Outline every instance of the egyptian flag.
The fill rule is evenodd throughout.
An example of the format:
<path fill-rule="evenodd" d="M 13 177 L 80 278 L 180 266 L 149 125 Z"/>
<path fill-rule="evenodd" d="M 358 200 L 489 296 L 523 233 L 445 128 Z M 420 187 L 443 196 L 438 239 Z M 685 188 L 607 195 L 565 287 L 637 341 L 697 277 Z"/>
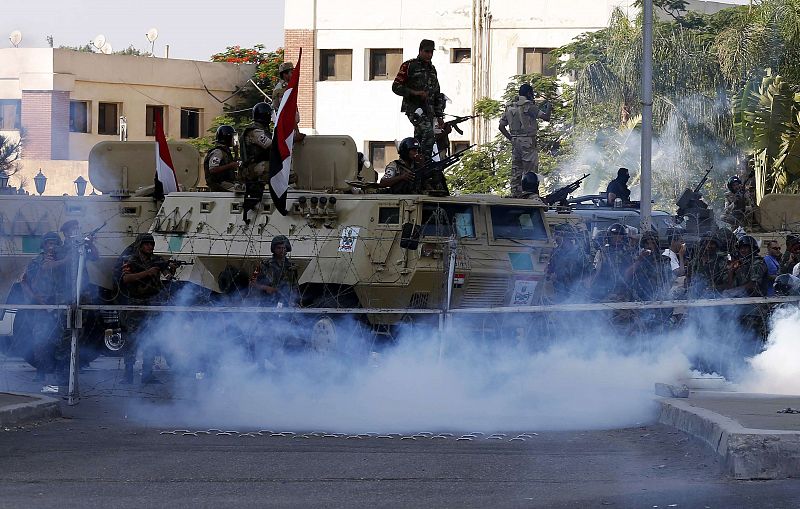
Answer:
<path fill-rule="evenodd" d="M 292 158 L 293 144 L 296 124 L 297 108 L 298 85 L 300 73 L 302 49 L 301 47 L 297 60 L 296 66 L 278 109 L 271 149 L 270 158 L 269 187 L 271 196 L 277 210 L 283 215 L 287 215 L 286 201 Z"/>
<path fill-rule="evenodd" d="M 155 115 L 156 147 L 155 153 L 156 157 L 156 169 L 154 183 L 155 184 L 154 197 L 158 200 L 163 200 L 164 195 L 178 190 L 176 175 L 164 132 L 162 119 L 160 113 Z"/>

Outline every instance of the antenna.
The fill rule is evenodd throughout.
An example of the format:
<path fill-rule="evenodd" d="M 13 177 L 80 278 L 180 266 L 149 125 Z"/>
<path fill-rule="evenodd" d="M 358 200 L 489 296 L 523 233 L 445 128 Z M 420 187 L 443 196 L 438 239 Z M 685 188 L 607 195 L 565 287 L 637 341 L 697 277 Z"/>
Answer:
<path fill-rule="evenodd" d="M 92 43 L 97 49 L 102 51 L 103 46 L 107 43 L 106 38 L 103 34 L 98 34 L 94 39 Z"/>
<path fill-rule="evenodd" d="M 104 54 L 108 55 L 112 53 L 113 49 L 110 43 L 106 42 L 100 49 L 100 51 Z"/>
<path fill-rule="evenodd" d="M 9 39 L 10 41 L 15 48 L 17 48 L 22 40 L 22 34 L 19 30 L 15 30 L 10 34 Z"/>
<path fill-rule="evenodd" d="M 146 36 L 147 40 L 151 43 L 151 56 L 154 56 L 154 44 L 159 35 L 158 32 L 157 28 L 153 27 L 147 31 Z"/>

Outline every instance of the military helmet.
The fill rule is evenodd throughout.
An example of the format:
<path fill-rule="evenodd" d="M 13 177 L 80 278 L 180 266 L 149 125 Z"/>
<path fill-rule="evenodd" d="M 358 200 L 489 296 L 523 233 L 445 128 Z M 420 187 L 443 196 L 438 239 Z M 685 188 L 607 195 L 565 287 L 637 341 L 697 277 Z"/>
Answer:
<path fill-rule="evenodd" d="M 235 129 L 229 125 L 221 125 L 217 128 L 216 135 L 216 142 L 223 145 L 228 146 L 232 146 L 235 133 Z"/>
<path fill-rule="evenodd" d="M 49 231 L 43 235 L 40 244 L 41 248 L 44 248 L 47 242 L 51 241 L 55 242 L 58 247 L 62 245 L 61 237 L 57 232 L 53 231 Z"/>
<path fill-rule="evenodd" d="M 619 223 L 615 223 L 608 227 L 607 232 L 608 235 L 618 235 L 627 236 L 627 230 L 625 226 Z"/>
<path fill-rule="evenodd" d="M 272 239 L 270 249 L 273 254 L 275 253 L 275 247 L 283 243 L 286 247 L 286 253 L 291 252 L 291 245 L 289 240 L 286 236 L 282 235 L 278 235 Z"/>
<path fill-rule="evenodd" d="M 799 236 L 792 234 L 790 234 L 786 236 L 785 241 L 787 248 L 788 249 L 789 249 L 796 244 L 800 243 L 800 237 L 797 237 Z"/>
<path fill-rule="evenodd" d="M 150 243 L 155 244 L 155 240 L 152 234 L 148 233 L 140 233 L 136 238 L 134 243 L 137 248 L 141 246 L 144 243 Z"/>
<path fill-rule="evenodd" d="M 519 87 L 519 96 L 527 97 L 532 96 L 534 92 L 532 87 L 529 83 L 525 83 Z"/>
<path fill-rule="evenodd" d="M 398 149 L 398 153 L 401 159 L 409 159 L 410 150 L 415 149 L 419 151 L 420 149 L 420 145 L 419 141 L 412 137 L 407 137 L 401 141 Z"/>
<path fill-rule="evenodd" d="M 254 122 L 258 122 L 265 125 L 268 125 L 271 119 L 272 109 L 270 105 L 264 102 L 261 102 L 256 104 L 253 108 L 252 113 L 252 118 Z"/>
<path fill-rule="evenodd" d="M 741 179 L 736 175 L 732 175 L 728 180 L 726 185 L 728 190 L 731 192 L 734 192 L 733 187 L 734 183 L 742 184 Z"/>
<path fill-rule="evenodd" d="M 537 174 L 531 171 L 529 171 L 522 176 L 521 183 L 522 190 L 525 192 L 539 194 L 539 180 Z"/>
<path fill-rule="evenodd" d="M 759 249 L 758 241 L 754 237 L 746 235 L 739 239 L 736 245 L 737 249 L 744 246 L 749 246 L 752 251 L 758 251 Z"/>
<path fill-rule="evenodd" d="M 282 62 L 278 68 L 278 70 L 279 76 L 285 72 L 289 71 L 294 69 L 294 66 L 292 62 Z"/>

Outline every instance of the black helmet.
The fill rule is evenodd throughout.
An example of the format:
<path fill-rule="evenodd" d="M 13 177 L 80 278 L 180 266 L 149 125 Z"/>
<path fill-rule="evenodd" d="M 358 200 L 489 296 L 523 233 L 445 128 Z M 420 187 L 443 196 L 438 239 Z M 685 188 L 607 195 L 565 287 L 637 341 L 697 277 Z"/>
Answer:
<path fill-rule="evenodd" d="M 615 223 L 608 227 L 607 232 L 608 235 L 618 235 L 627 236 L 627 230 L 625 226 L 619 223 Z"/>
<path fill-rule="evenodd" d="M 757 241 L 753 236 L 745 235 L 739 239 L 736 245 L 737 249 L 743 246 L 749 246 L 752 251 L 759 251 L 759 246 Z"/>
<path fill-rule="evenodd" d="M 271 119 L 272 109 L 270 105 L 264 102 L 260 102 L 253 107 L 252 116 L 253 121 L 260 123 L 264 125 L 268 125 Z"/>
<path fill-rule="evenodd" d="M 776 278 L 773 286 L 777 294 L 782 296 L 795 295 L 800 295 L 800 278 L 790 274 L 782 274 Z"/>
<path fill-rule="evenodd" d="M 43 235 L 40 245 L 41 248 L 44 248 L 46 243 L 49 241 L 55 242 L 57 246 L 61 246 L 62 244 L 60 235 L 56 232 L 50 231 Z"/>
<path fill-rule="evenodd" d="M 220 125 L 216 132 L 216 143 L 224 145 L 229 147 L 233 145 L 233 139 L 235 134 L 235 130 L 232 126 L 228 125 Z"/>
<path fill-rule="evenodd" d="M 276 245 L 283 244 L 286 246 L 286 253 L 291 252 L 291 245 L 289 240 L 286 236 L 282 235 L 278 235 L 273 238 L 271 242 L 271 246 L 270 248 L 272 253 L 274 254 Z"/>
<path fill-rule="evenodd" d="M 537 174 L 530 171 L 525 173 L 522 177 L 521 181 L 522 191 L 529 193 L 539 193 L 539 180 Z"/>
<path fill-rule="evenodd" d="M 519 91 L 519 96 L 527 97 L 532 96 L 534 92 L 532 87 L 529 83 L 525 83 L 520 86 Z"/>
<path fill-rule="evenodd" d="M 409 156 L 410 150 L 415 149 L 419 151 L 420 149 L 420 145 L 419 141 L 412 137 L 407 137 L 401 141 L 398 149 L 398 153 L 401 159 L 405 159 L 408 160 Z"/>
<path fill-rule="evenodd" d="M 155 240 L 152 234 L 148 233 L 140 233 L 136 238 L 134 243 L 137 248 L 141 246 L 144 243 L 150 243 L 155 244 Z"/>
<path fill-rule="evenodd" d="M 733 189 L 733 184 L 735 183 L 742 184 L 741 180 L 738 176 L 734 175 L 728 179 L 727 183 L 727 187 L 730 192 L 734 192 Z"/>

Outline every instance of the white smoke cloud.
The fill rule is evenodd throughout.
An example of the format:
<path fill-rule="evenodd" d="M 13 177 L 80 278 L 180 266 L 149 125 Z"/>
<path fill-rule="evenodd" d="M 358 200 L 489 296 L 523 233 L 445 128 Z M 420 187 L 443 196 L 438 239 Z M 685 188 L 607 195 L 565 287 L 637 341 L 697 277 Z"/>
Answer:
<path fill-rule="evenodd" d="M 740 385 L 740 390 L 747 392 L 800 395 L 800 310 L 794 304 L 776 310 L 771 322 L 771 327 L 769 337 L 764 351 L 749 360 L 750 371 L 744 378 Z"/>

